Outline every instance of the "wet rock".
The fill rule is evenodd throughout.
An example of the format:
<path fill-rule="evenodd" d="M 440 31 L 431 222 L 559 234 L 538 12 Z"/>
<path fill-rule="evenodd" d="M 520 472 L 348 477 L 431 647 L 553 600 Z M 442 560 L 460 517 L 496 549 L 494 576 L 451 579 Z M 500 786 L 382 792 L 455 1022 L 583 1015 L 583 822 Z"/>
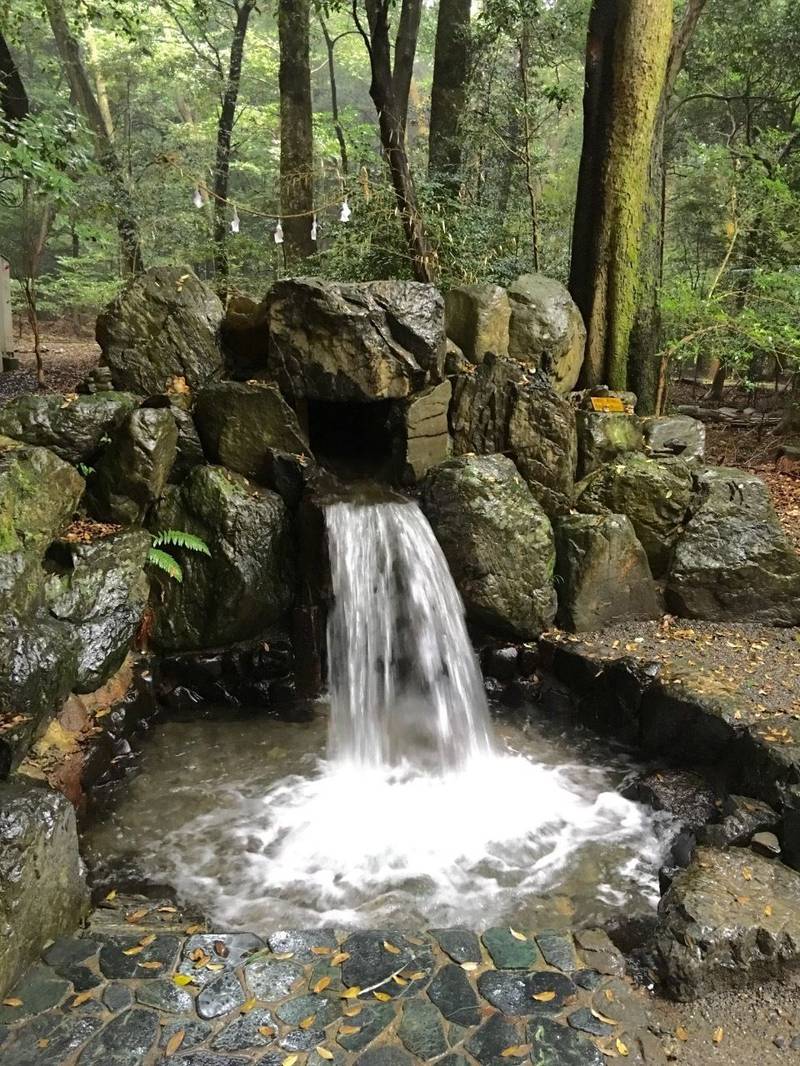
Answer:
<path fill-rule="evenodd" d="M 521 972 L 517 970 L 489 970 L 478 977 L 478 988 L 482 996 L 506 1015 L 523 1015 L 539 1013 L 559 1013 L 576 990 L 572 981 L 562 974 L 546 971 Z M 546 997 L 537 1001 L 534 996 Z"/>
<path fill-rule="evenodd" d="M 370 1049 L 362 1054 L 356 1061 L 356 1066 L 413 1066 L 413 1060 L 409 1054 L 399 1047 L 392 1045 L 381 1045 Z"/>
<path fill-rule="evenodd" d="M 407 484 L 422 479 L 429 469 L 447 458 L 451 451 L 451 440 L 448 425 L 448 412 L 452 394 L 451 381 L 445 381 L 412 396 L 406 403 L 403 415 L 404 466 L 403 479 Z"/>
<path fill-rule="evenodd" d="M 242 1006 L 246 998 L 239 979 L 234 972 L 227 970 L 220 973 L 216 978 L 201 989 L 195 1001 L 197 1013 L 201 1019 L 207 1020 L 218 1017 Z M 261 996 L 257 990 L 253 990 L 255 996 L 259 998 L 270 998 L 265 996 Z"/>
<path fill-rule="evenodd" d="M 468 286 L 458 286 L 448 291 L 445 298 L 447 336 L 461 349 L 465 358 L 472 364 L 480 364 L 488 352 L 501 356 L 508 356 L 511 306 L 506 290 L 500 286 L 489 283 L 481 283 Z"/>
<path fill-rule="evenodd" d="M 586 332 L 581 315 L 569 292 L 560 282 L 539 274 L 527 274 L 520 277 L 507 291 L 511 309 L 508 352 L 510 357 L 524 363 L 532 363 L 542 370 L 558 393 L 565 395 L 575 387 L 583 364 Z"/>
<path fill-rule="evenodd" d="M 296 1026 L 306 1018 L 313 1017 L 315 1025 L 320 1028 L 324 1028 L 341 1016 L 342 1009 L 338 1000 L 316 994 L 309 994 L 290 999 L 276 1008 L 276 1015 L 283 1023 Z"/>
<path fill-rule="evenodd" d="M 593 969 L 604 975 L 625 976 L 625 963 L 622 955 L 613 944 L 605 931 L 597 929 L 575 931 L 574 937 L 587 970 Z"/>
<path fill-rule="evenodd" d="M 191 271 L 174 267 L 157 267 L 133 278 L 98 318 L 96 336 L 116 388 L 146 395 L 165 392 L 178 379 L 183 379 L 191 389 L 198 388 L 221 374 L 223 361 L 218 341 L 218 334 L 223 314 L 222 304 L 212 288 L 199 280 Z"/>
<path fill-rule="evenodd" d="M 307 930 L 285 930 L 277 931 L 269 935 L 267 942 L 271 951 L 277 954 L 292 953 L 295 960 L 299 962 L 311 962 L 320 958 L 320 952 L 315 952 L 313 948 L 328 949 L 330 954 L 336 954 L 337 942 L 335 930 L 327 928 Z"/>
<path fill-rule="evenodd" d="M 80 500 L 84 487 L 84 480 L 73 467 L 44 448 L 22 445 L 0 437 L 0 554 L 22 551 L 40 556 L 48 545 L 68 524 Z"/>
<path fill-rule="evenodd" d="M 31 445 L 46 447 L 68 463 L 90 462 L 125 417 L 138 406 L 139 398 L 130 393 L 116 392 L 103 392 L 95 395 L 67 396 L 56 394 L 24 394 L 13 399 L 0 410 L 0 434 Z"/>
<path fill-rule="evenodd" d="M 697 830 L 716 817 L 718 810 L 717 793 L 702 776 L 688 771 L 665 769 L 647 774 L 631 784 L 622 792 L 626 797 L 650 805 L 653 809 L 667 811 L 686 829 Z"/>
<path fill-rule="evenodd" d="M 612 1035 L 614 1031 L 614 1026 L 598 1019 L 589 1008 L 583 1007 L 569 1014 L 567 1019 L 568 1023 L 572 1028 L 589 1034 L 596 1037 L 603 1037 Z"/>
<path fill-rule="evenodd" d="M 560 625 L 574 631 L 595 631 L 615 621 L 658 618 L 662 613 L 647 557 L 630 521 L 625 515 L 576 514 L 558 518 L 554 525 L 556 549 L 556 569 Z"/>
<path fill-rule="evenodd" d="M 342 980 L 346 986 L 369 987 L 388 980 L 392 974 L 408 965 L 415 954 L 396 931 L 390 930 L 355 932 L 342 944 L 342 950 L 351 956 L 342 964 Z M 398 948 L 400 952 L 390 952 L 385 948 L 386 943 Z M 391 994 L 396 991 L 396 986 L 383 989 Z"/>
<path fill-rule="evenodd" d="M 53 1013 L 36 1017 L 15 1031 L 7 1044 L 1 1045 L 4 1066 L 47 1066 L 66 1061 L 104 1025 L 103 1019 L 74 1013 L 67 1016 Z M 42 1057 L 41 1040 L 46 1040 L 48 1058 L 45 1065 Z"/>
<path fill-rule="evenodd" d="M 576 507 L 580 512 L 594 514 L 624 514 L 630 519 L 637 537 L 646 551 L 653 575 L 658 578 L 666 572 L 672 549 L 681 531 L 693 494 L 693 479 L 689 468 L 680 461 L 658 462 L 634 452 L 619 457 L 616 461 L 592 473 L 576 486 Z"/>
<path fill-rule="evenodd" d="M 751 848 L 760 855 L 770 858 L 776 858 L 780 856 L 781 852 L 781 848 L 779 839 L 774 833 L 768 832 L 758 832 L 752 837 L 751 844 Z"/>
<path fill-rule="evenodd" d="M 51 614 L 70 628 L 77 651 L 77 675 L 74 686 L 77 692 L 91 692 L 103 685 L 121 666 L 129 650 L 148 602 L 150 584 L 144 568 L 151 541 L 147 532 L 131 529 L 91 543 L 73 543 L 68 546 L 71 570 L 50 577 L 47 587 L 48 608 Z"/>
<path fill-rule="evenodd" d="M 170 970 L 174 964 L 180 945 L 178 937 L 171 935 L 158 935 L 154 941 L 144 947 L 142 951 L 134 955 L 126 955 L 125 951 L 139 946 L 142 935 L 116 935 L 108 938 L 100 951 L 100 968 L 105 977 L 113 980 L 138 979 L 157 979 Z M 142 968 L 142 963 L 158 962 L 162 965 L 157 969 Z"/>
<path fill-rule="evenodd" d="M 177 453 L 178 432 L 175 420 L 170 410 L 161 408 L 140 408 L 127 417 L 116 431 L 113 438 L 97 464 L 95 473 L 90 482 L 90 502 L 94 513 L 103 520 L 125 524 L 134 524 L 142 521 L 150 508 L 161 496 L 168 481 Z"/>
<path fill-rule="evenodd" d="M 207 1022 L 192 1018 L 188 1019 L 184 1018 L 163 1025 L 161 1035 L 160 1046 L 165 1047 L 176 1033 L 182 1032 L 183 1036 L 180 1046 L 180 1052 L 187 1051 L 206 1040 L 212 1031 L 212 1026 Z"/>
<path fill-rule="evenodd" d="M 239 1056 L 230 1056 L 224 1053 L 219 1054 L 205 1050 L 201 1050 L 179 1059 L 180 1066 L 241 1066 L 249 1061 Z M 279 1066 L 286 1057 L 283 1053 L 263 1055 L 257 1062 L 266 1066 Z"/>
<path fill-rule="evenodd" d="M 14 997 L 22 1001 L 21 1006 L 16 1007 L 0 1004 L 0 1025 L 9 1025 L 42 1013 L 58 1005 L 68 993 L 70 986 L 68 981 L 60 977 L 47 967 L 38 965 L 27 972 L 22 980 L 13 986 Z"/>
<path fill-rule="evenodd" d="M 208 460 L 274 488 L 274 480 L 269 477 L 275 453 L 310 457 L 310 447 L 294 411 L 285 401 L 276 386 L 263 383 L 245 383 L 225 381 L 210 385 L 198 394 L 193 415 Z"/>
<path fill-rule="evenodd" d="M 744 796 L 730 795 L 723 801 L 721 822 L 706 825 L 697 836 L 701 843 L 720 848 L 732 845 L 742 846 L 749 843 L 754 833 L 775 828 L 780 820 L 774 809 L 764 802 Z"/>
<path fill-rule="evenodd" d="M 702 459 L 705 453 L 706 431 L 705 424 L 700 420 L 685 416 L 672 415 L 666 416 L 642 418 L 641 423 L 644 434 L 645 445 L 648 453 L 657 458 L 672 456 L 679 457 L 687 462 Z"/>
<path fill-rule="evenodd" d="M 443 951 L 454 961 L 458 963 L 471 962 L 480 963 L 482 959 L 480 945 L 477 935 L 470 930 L 463 928 L 453 928 L 451 929 L 438 929 L 432 931 Z"/>
<path fill-rule="evenodd" d="M 440 1013 L 432 1003 L 416 1000 L 412 1000 L 404 1004 L 401 1020 L 397 1029 L 397 1034 L 409 1052 L 418 1058 L 425 1060 L 437 1057 L 447 1051 L 448 1046 L 445 1036 Z"/>
<path fill-rule="evenodd" d="M 287 396 L 332 401 L 366 401 L 378 399 L 398 399 L 442 379 L 445 355 L 444 302 L 437 288 L 416 282 L 386 281 L 363 283 L 340 283 L 311 277 L 278 281 L 267 295 L 270 337 L 270 366 Z"/>
<path fill-rule="evenodd" d="M 556 598 L 552 582 L 555 561 L 553 535 L 549 520 L 508 458 L 499 455 L 451 459 L 430 471 L 423 485 L 421 504 L 445 555 L 470 619 L 493 633 L 527 640 L 550 626 L 555 616 Z"/>
<path fill-rule="evenodd" d="M 17 778 L 0 785 L 0 998 L 38 956 L 47 942 L 75 928 L 86 913 L 88 897 L 80 862 L 74 809 L 62 795 L 25 778 Z"/>
<path fill-rule="evenodd" d="M 282 1036 L 278 1042 L 280 1047 L 287 1051 L 294 1052 L 307 1051 L 323 1043 L 325 1039 L 325 1031 L 320 1028 L 312 1028 L 308 1029 L 296 1029 Z"/>
<path fill-rule="evenodd" d="M 42 954 L 42 959 L 55 973 L 69 981 L 77 993 L 99 986 L 103 980 L 91 971 L 86 964 L 97 956 L 101 945 L 98 941 L 71 936 L 61 936 Z"/>
<path fill-rule="evenodd" d="M 578 444 L 578 456 L 577 477 L 582 478 L 625 453 L 643 451 L 643 437 L 639 422 L 635 416 L 622 413 L 608 413 L 578 410 L 576 414 L 576 424 Z"/>
<path fill-rule="evenodd" d="M 747 620 L 776 625 L 794 625 L 800 623 L 800 561 L 780 527 L 765 484 L 748 472 L 724 468 L 710 468 L 699 477 L 700 501 L 677 544 L 669 571 L 666 596 L 669 609 L 681 616 L 719 621 L 730 620 Z"/>
<path fill-rule="evenodd" d="M 572 978 L 576 985 L 584 989 L 592 991 L 598 988 L 603 980 L 603 975 L 596 970 L 590 969 L 581 969 L 572 973 Z"/>
<path fill-rule="evenodd" d="M 211 1045 L 214 1050 L 234 1052 L 268 1045 L 272 1039 L 276 1028 L 274 1019 L 268 1010 L 255 1009 L 226 1026 L 214 1037 Z M 261 1032 L 262 1028 L 268 1032 Z"/>
<path fill-rule="evenodd" d="M 483 1066 L 506 1066 L 510 1063 L 519 1063 L 527 1057 L 527 1049 L 523 1049 L 516 1055 L 507 1054 L 509 1048 L 517 1047 L 523 1043 L 519 1027 L 497 1014 L 490 1018 L 471 1036 L 466 1045 L 467 1051 Z"/>
<path fill-rule="evenodd" d="M 513 362 L 489 355 L 475 372 L 458 376 L 455 380 L 450 415 L 454 455 L 502 453 L 512 458 L 538 501 L 549 515 L 564 513 L 570 509 L 573 494 L 577 449 L 574 409 L 538 376 Z"/>
<path fill-rule="evenodd" d="M 175 458 L 169 473 L 169 482 L 179 484 L 194 467 L 206 462 L 202 444 L 192 414 L 192 394 L 183 392 L 158 395 L 149 398 L 142 405 L 146 408 L 165 409 L 171 413 L 177 430 L 177 441 Z"/>
<path fill-rule="evenodd" d="M 245 980 L 252 995 L 266 1001 L 274 1001 L 280 999 L 289 994 L 297 985 L 304 973 L 302 965 L 293 961 L 272 962 L 260 960 L 245 965 Z"/>
<path fill-rule="evenodd" d="M 528 938 L 520 939 L 512 934 L 508 927 L 495 927 L 487 930 L 482 936 L 482 940 L 492 958 L 495 966 L 499 969 L 528 969 L 536 965 L 540 958 L 539 952 L 534 941 Z"/>
<path fill-rule="evenodd" d="M 136 1008 L 115 1017 L 86 1045 L 78 1060 L 80 1066 L 127 1066 L 132 1063 L 143 1061 L 157 1040 L 159 1029 L 158 1016 L 151 1011 Z"/>
<path fill-rule="evenodd" d="M 564 934 L 553 931 L 544 931 L 536 934 L 536 943 L 545 961 L 549 965 L 569 974 L 577 968 L 577 959 L 571 934 Z"/>
<path fill-rule="evenodd" d="M 358 1027 L 358 1031 L 354 1033 L 347 1033 L 337 1032 L 336 1040 L 347 1051 L 358 1051 L 367 1046 L 391 1024 L 395 1017 L 395 1006 L 390 1003 L 367 1004 L 358 1016 L 352 1020 L 352 1028 Z"/>
<path fill-rule="evenodd" d="M 652 945 L 652 966 L 667 993 L 678 1000 L 689 1000 L 720 989 L 739 988 L 748 984 L 779 977 L 785 970 L 800 968 L 800 876 L 789 868 L 744 849 L 721 851 L 700 847 L 691 866 L 677 874 L 659 906 L 659 921 Z"/>
<path fill-rule="evenodd" d="M 606 1061 L 598 1048 L 592 1043 L 573 1029 L 546 1018 L 538 1018 L 529 1023 L 527 1035 L 531 1046 L 530 1058 L 534 1066 L 602 1066 Z"/>
<path fill-rule="evenodd" d="M 155 638 L 160 647 L 175 650 L 208 647 L 243 640 L 263 632 L 280 619 L 291 603 L 294 586 L 288 515 L 284 503 L 275 493 L 256 487 L 241 476 L 218 467 L 206 466 L 194 469 L 180 487 L 170 488 L 151 522 L 154 529 L 181 529 L 201 537 L 209 547 L 210 557 L 193 552 L 176 551 L 185 574 L 182 584 L 172 581 L 165 583 L 156 620 Z"/>
<path fill-rule="evenodd" d="M 477 994 L 472 987 L 464 970 L 456 964 L 447 964 L 436 973 L 428 989 L 428 995 L 446 1019 L 464 1026 L 479 1025 L 480 1015 Z"/>
<path fill-rule="evenodd" d="M 186 940 L 182 953 L 182 960 L 192 961 L 192 956 L 198 949 L 209 955 L 214 963 L 221 963 L 230 968 L 237 968 L 249 956 L 265 948 L 265 942 L 253 933 L 211 933 L 193 935 Z"/>
<path fill-rule="evenodd" d="M 134 1001 L 134 997 L 130 988 L 125 985 L 116 983 L 109 983 L 103 994 L 103 1003 L 111 1013 L 117 1013 L 121 1011 L 130 1009 L 133 1005 Z"/>
<path fill-rule="evenodd" d="M 139 1003 L 145 1006 L 151 1007 L 160 1012 L 177 1014 L 186 1013 L 193 1010 L 194 1003 L 192 995 L 187 991 L 175 985 L 171 978 L 162 978 L 144 983 L 136 990 L 136 998 Z"/>

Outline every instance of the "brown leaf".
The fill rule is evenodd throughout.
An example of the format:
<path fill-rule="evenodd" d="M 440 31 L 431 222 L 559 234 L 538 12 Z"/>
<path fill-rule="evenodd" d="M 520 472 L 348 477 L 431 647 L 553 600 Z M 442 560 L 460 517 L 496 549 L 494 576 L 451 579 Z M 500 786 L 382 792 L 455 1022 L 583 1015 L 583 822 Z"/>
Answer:
<path fill-rule="evenodd" d="M 347 1008 L 343 1011 L 343 1015 L 347 1017 L 355 1017 L 359 1015 L 362 1011 L 362 1007 L 359 1005 L 354 1005 L 354 1006 Z"/>
<path fill-rule="evenodd" d="M 408 975 L 409 981 L 416 981 L 421 980 L 427 976 L 426 971 L 414 971 Z"/>
<path fill-rule="evenodd" d="M 347 952 L 340 952 L 332 957 L 331 961 L 331 965 L 337 966 L 346 961 L 350 958 L 350 954 Z"/>
<path fill-rule="evenodd" d="M 383 941 L 383 948 L 388 952 L 396 955 L 401 953 L 401 949 L 395 945 L 387 941 Z"/>
<path fill-rule="evenodd" d="M 148 913 L 148 908 L 144 908 L 137 910 L 126 916 L 126 922 L 134 924 L 142 920 Z"/>
<path fill-rule="evenodd" d="M 195 923 L 185 928 L 184 932 L 188 935 L 193 935 L 204 931 L 204 923 Z"/>
<path fill-rule="evenodd" d="M 339 1035 L 351 1035 L 360 1032 L 361 1026 L 343 1025 L 339 1029 Z"/>
<path fill-rule="evenodd" d="M 93 998 L 93 990 L 89 990 L 77 994 L 70 1005 L 73 1008 L 77 1007 Z"/>
<path fill-rule="evenodd" d="M 144 947 L 141 945 L 136 945 L 136 946 L 123 950 L 123 954 L 127 956 L 134 956 L 139 954 L 144 951 Z"/>
<path fill-rule="evenodd" d="M 138 942 L 141 947 L 146 947 L 153 943 L 156 939 L 156 934 L 149 934 Z"/>
<path fill-rule="evenodd" d="M 258 1028 L 259 1034 L 267 1038 L 273 1037 L 275 1030 L 269 1026 L 263 1025 Z"/>
<path fill-rule="evenodd" d="M 765 917 L 769 917 L 773 914 L 773 909 L 771 905 L 767 904 L 764 908 L 763 912 Z"/>
<path fill-rule="evenodd" d="M 376 1000 L 383 1002 L 387 1002 L 391 1000 L 391 995 L 385 992 L 375 991 L 373 994 Z"/>
<path fill-rule="evenodd" d="M 214 952 L 221 958 L 227 958 L 230 952 L 228 946 L 222 940 L 216 940 L 213 944 Z"/>
<path fill-rule="evenodd" d="M 714 1030 L 712 1034 L 712 1040 L 716 1045 L 722 1042 L 724 1035 L 724 1030 L 722 1026 L 717 1026 Z"/>
<path fill-rule="evenodd" d="M 313 1025 L 317 1014 L 312 1014 L 302 1019 L 299 1023 L 299 1027 L 304 1030 L 310 1029 Z"/>
<path fill-rule="evenodd" d="M 18 1008 L 23 1006 L 23 1002 L 20 998 L 16 997 L 8 997 L 2 1001 L 2 1005 L 14 1008 Z"/>
<path fill-rule="evenodd" d="M 331 978 L 328 976 L 324 976 L 317 981 L 313 987 L 312 991 L 318 994 L 325 990 L 331 983 Z"/>
<path fill-rule="evenodd" d="M 332 949 L 326 946 L 312 946 L 311 951 L 314 955 L 325 956 L 330 954 Z"/>
<path fill-rule="evenodd" d="M 500 1053 L 500 1056 L 505 1058 L 516 1057 L 523 1057 L 527 1055 L 531 1048 L 531 1044 L 521 1044 L 519 1045 L 513 1045 L 506 1048 Z"/>
<path fill-rule="evenodd" d="M 682 1025 L 678 1025 L 675 1031 L 675 1035 L 680 1041 L 684 1042 L 689 1039 L 689 1033 L 686 1027 Z"/>
<path fill-rule="evenodd" d="M 183 1043 L 186 1034 L 184 1029 L 178 1030 L 171 1036 L 166 1045 L 165 1052 L 165 1057 L 170 1057 L 176 1053 Z"/>
<path fill-rule="evenodd" d="M 742 870 L 742 875 L 744 879 L 748 881 L 752 880 L 753 873 L 752 868 L 748 867 L 744 867 Z"/>
<path fill-rule="evenodd" d="M 546 990 L 532 995 L 532 999 L 538 1002 L 550 1002 L 554 1000 L 556 996 L 556 992 L 552 990 Z"/>
<path fill-rule="evenodd" d="M 162 968 L 163 964 L 162 962 L 154 960 L 150 961 L 139 963 L 140 968 L 148 970 L 156 970 Z"/>
<path fill-rule="evenodd" d="M 42 1038 L 36 1042 L 36 1047 L 42 1049 L 48 1047 L 50 1041 L 49 1038 Z"/>

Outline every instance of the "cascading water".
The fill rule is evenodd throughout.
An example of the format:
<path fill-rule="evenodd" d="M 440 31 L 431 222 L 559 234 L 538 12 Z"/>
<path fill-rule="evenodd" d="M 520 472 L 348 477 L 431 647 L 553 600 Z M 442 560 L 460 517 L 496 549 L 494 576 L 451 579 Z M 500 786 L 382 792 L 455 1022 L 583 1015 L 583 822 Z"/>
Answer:
<path fill-rule="evenodd" d="M 465 628 L 463 607 L 433 532 L 415 503 L 333 503 L 326 512 L 335 602 L 329 625 L 330 718 L 328 759 L 315 758 L 298 726 L 261 724 L 215 726 L 204 738 L 198 724 L 177 727 L 149 777 L 145 768 L 131 784 L 132 813 L 112 828 L 129 848 L 133 836 L 142 841 L 140 855 L 148 876 L 171 884 L 223 924 L 233 927 L 488 924 L 500 921 L 549 925 L 569 914 L 575 898 L 582 920 L 595 920 L 619 906 L 644 908 L 654 903 L 667 828 L 653 812 L 618 795 L 610 768 L 597 764 L 594 751 L 576 758 L 574 732 L 567 743 L 540 728 L 491 723 L 478 667 Z M 161 804 L 152 794 L 165 779 L 170 786 Z M 294 747 L 295 756 L 275 746 L 278 736 Z M 183 772 L 176 782 L 168 773 L 178 761 Z"/>

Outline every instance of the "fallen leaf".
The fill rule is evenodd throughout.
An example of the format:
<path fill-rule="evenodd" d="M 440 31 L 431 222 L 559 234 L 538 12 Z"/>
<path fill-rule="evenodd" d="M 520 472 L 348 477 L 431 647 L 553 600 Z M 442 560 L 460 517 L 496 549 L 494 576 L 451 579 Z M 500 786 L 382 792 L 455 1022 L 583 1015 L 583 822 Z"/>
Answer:
<path fill-rule="evenodd" d="M 2 1003 L 5 1007 L 6 1006 L 13 1008 L 18 1008 L 23 1006 L 23 1002 L 20 998 L 16 997 L 10 997 L 3 1000 Z"/>
<path fill-rule="evenodd" d="M 138 942 L 141 947 L 146 947 L 153 943 L 156 939 L 156 934 L 149 934 L 142 939 Z"/>
<path fill-rule="evenodd" d="M 328 976 L 324 976 L 317 981 L 313 987 L 312 991 L 318 994 L 325 990 L 331 983 L 331 978 Z"/>
<path fill-rule="evenodd" d="M 532 999 L 538 1002 L 550 1002 L 554 1000 L 556 996 L 556 992 L 552 990 L 546 990 L 532 995 Z"/>
<path fill-rule="evenodd" d="M 225 969 L 225 965 L 222 963 L 207 963 L 205 968 L 213 972 L 217 972 L 221 971 Z"/>
<path fill-rule="evenodd" d="M 126 922 L 133 924 L 135 924 L 146 916 L 148 912 L 148 908 L 142 908 L 126 916 Z"/>
<path fill-rule="evenodd" d="M 312 946 L 311 951 L 314 955 L 324 956 L 330 954 L 332 949 L 330 947 L 322 946 Z"/>
<path fill-rule="evenodd" d="M 282 953 L 276 953 L 273 955 L 274 959 L 281 961 L 289 960 L 294 957 L 295 952 L 286 952 Z"/>
<path fill-rule="evenodd" d="M 347 1017 L 355 1017 L 359 1015 L 362 1011 L 362 1007 L 359 1005 L 354 1005 L 354 1006 L 347 1008 L 343 1011 L 343 1015 Z"/>
<path fill-rule="evenodd" d="M 291 1054 L 284 1058 L 280 1066 L 293 1066 L 298 1060 L 299 1055 L 295 1054 Z"/>
<path fill-rule="evenodd" d="M 271 1038 L 274 1034 L 275 1030 L 269 1026 L 263 1025 L 258 1028 L 258 1033 L 266 1038 Z"/>
<path fill-rule="evenodd" d="M 36 1042 L 36 1047 L 42 1049 L 48 1047 L 50 1041 L 49 1038 L 42 1038 Z"/>
<path fill-rule="evenodd" d="M 408 980 L 397 974 L 393 974 L 392 979 L 395 984 L 402 987 L 408 985 Z"/>
<path fill-rule="evenodd" d="M 742 875 L 745 880 L 748 881 L 752 880 L 752 876 L 753 872 L 751 867 L 744 867 L 742 870 Z"/>
<path fill-rule="evenodd" d="M 185 1038 L 186 1033 L 184 1029 L 178 1030 L 171 1036 L 166 1045 L 165 1052 L 165 1057 L 172 1057 L 181 1046 Z"/>
<path fill-rule="evenodd" d="M 186 974 L 180 973 L 173 975 L 173 983 L 180 987 L 186 986 L 193 983 L 193 976 Z"/>
<path fill-rule="evenodd" d="M 722 1042 L 724 1035 L 724 1030 L 722 1026 L 720 1026 L 715 1028 L 712 1034 L 712 1040 L 716 1045 Z"/>
<path fill-rule="evenodd" d="M 391 943 L 387 941 L 383 941 L 383 948 L 388 952 L 396 955 L 401 953 L 401 949 Z"/>
<path fill-rule="evenodd" d="M 193 935 L 202 932 L 204 929 L 204 925 L 201 923 L 195 923 L 185 928 L 184 932 L 188 935 Z"/>
<path fill-rule="evenodd" d="M 107 902 L 112 902 L 116 899 L 117 895 L 117 890 L 113 889 L 106 895 L 105 900 Z"/>
<path fill-rule="evenodd" d="M 165 906 L 158 907 L 158 911 L 161 913 L 177 913 L 177 908 L 173 906 Z"/>
<path fill-rule="evenodd" d="M 475 961 L 468 961 L 461 964 L 462 969 L 468 972 L 472 972 L 478 969 L 478 965 Z"/>
<path fill-rule="evenodd" d="M 221 958 L 225 958 L 229 956 L 230 951 L 227 945 L 222 940 L 216 940 L 213 944 L 214 952 Z"/>
<path fill-rule="evenodd" d="M 622 1057 L 628 1057 L 629 1051 L 627 1045 L 620 1039 L 616 1037 L 615 1045 L 616 1049 Z"/>
<path fill-rule="evenodd" d="M 306 1030 L 312 1027 L 316 1018 L 316 1014 L 312 1014 L 303 1019 L 299 1023 L 299 1027 L 304 1030 Z"/>
<path fill-rule="evenodd" d="M 612 1002 L 615 998 L 614 993 L 612 989 L 604 989 L 604 995 L 608 1002 Z"/>
<path fill-rule="evenodd" d="M 408 975 L 409 981 L 415 981 L 424 979 L 427 975 L 425 971 L 416 971 Z"/>
<path fill-rule="evenodd" d="M 346 961 L 350 958 L 350 954 L 347 952 L 340 952 L 332 957 L 331 961 L 331 965 L 337 966 Z"/>
<path fill-rule="evenodd" d="M 328 1049 L 322 1046 L 317 1046 L 315 1049 L 318 1055 L 322 1058 L 326 1060 L 332 1060 L 334 1057 L 333 1053 Z"/>
<path fill-rule="evenodd" d="M 509 931 L 514 938 L 520 941 L 527 941 L 528 937 L 524 934 L 517 931 L 513 928 L 509 926 Z"/>
<path fill-rule="evenodd" d="M 93 998 L 93 990 L 89 990 L 77 994 L 70 1005 L 73 1008 L 79 1006 Z"/>
<path fill-rule="evenodd" d="M 144 947 L 141 945 L 136 945 L 136 946 L 123 950 L 123 954 L 127 956 L 134 956 L 139 954 L 144 951 Z"/>
<path fill-rule="evenodd" d="M 162 962 L 155 960 L 139 963 L 140 968 L 148 970 L 156 970 L 162 968 L 163 964 Z"/>
<path fill-rule="evenodd" d="M 385 992 L 375 991 L 373 994 L 376 1000 L 383 1002 L 387 1002 L 391 1000 L 392 996 Z"/>
<path fill-rule="evenodd" d="M 500 1053 L 500 1056 L 505 1058 L 516 1057 L 523 1057 L 527 1055 L 531 1048 L 531 1044 L 521 1044 L 519 1045 L 513 1045 L 506 1048 Z"/>
<path fill-rule="evenodd" d="M 360 1026 L 342 1025 L 339 1029 L 339 1035 L 351 1035 L 360 1032 L 361 1028 Z"/>
<path fill-rule="evenodd" d="M 359 996 L 361 992 L 361 988 L 358 986 L 351 986 L 343 991 L 340 998 L 349 999 L 354 999 Z"/>
<path fill-rule="evenodd" d="M 773 911 L 772 905 L 767 904 L 764 909 L 764 916 L 769 917 L 772 915 Z"/>
<path fill-rule="evenodd" d="M 240 1014 L 246 1014 L 253 1010 L 257 1003 L 256 997 L 251 997 L 242 1004 L 240 1008 Z"/>
<path fill-rule="evenodd" d="M 609 1017 L 592 1007 L 591 1012 L 592 1016 L 606 1024 L 613 1025 L 619 1024 L 618 1020 Z"/>
<path fill-rule="evenodd" d="M 675 1035 L 679 1040 L 684 1042 L 689 1039 L 689 1033 L 686 1027 L 682 1025 L 678 1025 L 675 1031 Z"/>

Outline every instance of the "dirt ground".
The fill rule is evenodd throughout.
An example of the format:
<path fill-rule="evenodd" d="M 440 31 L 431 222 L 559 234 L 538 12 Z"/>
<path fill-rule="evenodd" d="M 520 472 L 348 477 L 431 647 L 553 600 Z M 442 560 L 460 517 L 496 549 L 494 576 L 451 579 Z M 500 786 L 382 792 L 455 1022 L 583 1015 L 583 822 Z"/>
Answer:
<path fill-rule="evenodd" d="M 75 391 L 78 384 L 93 367 L 97 365 L 100 357 L 100 349 L 90 331 L 77 337 L 72 329 L 44 329 L 42 336 L 42 353 L 45 376 L 45 391 L 66 393 Z M 37 391 L 35 361 L 32 334 L 24 330 L 21 338 L 15 333 L 17 346 L 16 355 L 21 363 L 21 369 L 0 374 L 0 406 L 21 393 Z"/>

